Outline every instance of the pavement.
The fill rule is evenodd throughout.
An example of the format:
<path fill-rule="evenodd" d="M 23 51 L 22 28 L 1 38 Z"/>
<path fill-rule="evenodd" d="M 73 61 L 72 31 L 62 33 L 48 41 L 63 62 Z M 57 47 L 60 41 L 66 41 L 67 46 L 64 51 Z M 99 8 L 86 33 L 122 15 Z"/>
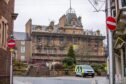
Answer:
<path fill-rule="evenodd" d="M 94 82 L 94 81 L 96 82 L 91 84 L 109 84 L 109 80 L 105 77 L 96 77 L 91 81 Z"/>
<path fill-rule="evenodd" d="M 80 77 L 75 77 L 63 76 L 61 77 L 14 77 L 14 84 L 109 84 L 108 79 L 105 78 L 107 77 L 93 77 L 95 78 L 88 77 L 84 78 Z"/>

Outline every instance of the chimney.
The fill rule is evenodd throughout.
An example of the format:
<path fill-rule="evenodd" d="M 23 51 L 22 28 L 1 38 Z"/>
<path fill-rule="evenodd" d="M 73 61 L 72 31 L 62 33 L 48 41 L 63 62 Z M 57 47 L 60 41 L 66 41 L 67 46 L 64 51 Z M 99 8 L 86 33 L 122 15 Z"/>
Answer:
<path fill-rule="evenodd" d="M 100 30 L 97 30 L 96 33 L 97 36 L 100 36 Z"/>

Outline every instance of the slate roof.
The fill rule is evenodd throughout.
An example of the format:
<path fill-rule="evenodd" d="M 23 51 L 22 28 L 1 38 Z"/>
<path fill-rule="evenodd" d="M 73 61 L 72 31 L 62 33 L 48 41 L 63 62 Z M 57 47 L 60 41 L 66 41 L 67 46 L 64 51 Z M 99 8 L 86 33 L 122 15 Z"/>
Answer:
<path fill-rule="evenodd" d="M 32 29 L 30 30 L 36 30 L 36 29 L 38 26 L 41 27 L 41 30 L 39 31 L 44 32 L 48 32 L 47 27 L 49 26 L 39 25 L 32 25 Z M 58 28 L 59 26 L 58 25 L 54 25 L 52 33 L 53 32 L 54 33 L 58 33 Z"/>
<path fill-rule="evenodd" d="M 15 40 L 28 40 L 27 34 L 24 32 L 14 32 L 14 36 Z"/>

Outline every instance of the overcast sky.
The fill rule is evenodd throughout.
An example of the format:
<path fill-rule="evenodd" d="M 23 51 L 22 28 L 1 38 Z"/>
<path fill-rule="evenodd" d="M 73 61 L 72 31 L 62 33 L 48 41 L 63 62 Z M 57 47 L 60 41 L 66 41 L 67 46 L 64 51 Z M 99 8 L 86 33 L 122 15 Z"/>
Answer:
<path fill-rule="evenodd" d="M 55 23 L 56 25 L 58 22 L 60 17 L 64 14 L 66 14 L 66 11 L 69 9 L 70 5 L 69 6 L 70 2 L 69 0 L 15 0 L 15 13 L 17 13 L 19 14 L 16 20 L 15 19 L 14 31 L 23 32 L 25 31 L 25 24 L 31 17 L 33 24 L 42 25 L 49 25 L 50 21 L 52 21 L 52 19 Z M 82 18 L 82 22 L 84 30 L 85 29 L 90 29 L 95 31 L 95 30 L 99 29 L 102 33 L 104 35 L 106 35 L 105 20 L 105 12 L 92 12 L 95 11 L 94 9 L 88 1 L 89 0 L 72 0 L 72 8 L 75 9 L 77 16 L 81 16 Z"/>

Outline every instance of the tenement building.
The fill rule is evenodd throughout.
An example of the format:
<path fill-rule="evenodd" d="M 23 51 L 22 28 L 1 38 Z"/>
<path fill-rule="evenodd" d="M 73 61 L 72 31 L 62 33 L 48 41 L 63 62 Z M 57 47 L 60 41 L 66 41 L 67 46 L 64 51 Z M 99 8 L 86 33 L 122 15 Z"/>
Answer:
<path fill-rule="evenodd" d="M 12 34 L 13 30 L 13 20 L 16 19 L 17 14 L 14 14 L 14 0 L 0 0 L 0 84 L 9 84 L 10 68 L 10 56 L 9 49 L 7 47 L 7 41 L 9 38 L 10 34 Z"/>
<path fill-rule="evenodd" d="M 14 36 L 16 43 L 15 51 L 14 56 L 14 58 L 18 61 L 19 61 L 29 64 L 30 62 L 31 50 L 30 46 L 31 48 L 31 41 L 25 32 L 14 32 Z"/>
<path fill-rule="evenodd" d="M 106 11 L 106 17 L 110 16 L 110 13 L 112 17 L 116 18 L 116 26 L 117 26 L 115 30 L 113 32 L 113 53 L 114 65 L 113 63 L 114 69 L 113 67 L 114 71 L 114 76 L 113 76 L 115 80 L 114 79 L 115 84 L 126 84 L 126 0 L 110 0 L 110 3 L 108 0 L 106 3 L 107 10 Z"/>
<path fill-rule="evenodd" d="M 91 63 L 105 63 L 105 52 L 103 44 L 103 41 L 105 38 L 106 37 L 101 35 L 99 30 L 95 31 L 84 30 L 83 27 L 81 20 L 81 17 L 77 17 L 76 13 L 75 13 L 74 9 L 70 8 L 65 12 L 67 13 L 60 17 L 59 22 L 56 26 L 52 20 L 48 26 L 38 25 L 34 25 L 33 26 L 31 18 L 26 24 L 26 32 L 31 39 L 32 43 L 32 58 L 31 56 L 32 63 L 37 63 L 56 62 L 61 62 L 66 56 L 68 52 L 69 47 L 72 46 L 73 46 L 74 50 L 75 50 L 76 58 L 78 64 Z"/>

